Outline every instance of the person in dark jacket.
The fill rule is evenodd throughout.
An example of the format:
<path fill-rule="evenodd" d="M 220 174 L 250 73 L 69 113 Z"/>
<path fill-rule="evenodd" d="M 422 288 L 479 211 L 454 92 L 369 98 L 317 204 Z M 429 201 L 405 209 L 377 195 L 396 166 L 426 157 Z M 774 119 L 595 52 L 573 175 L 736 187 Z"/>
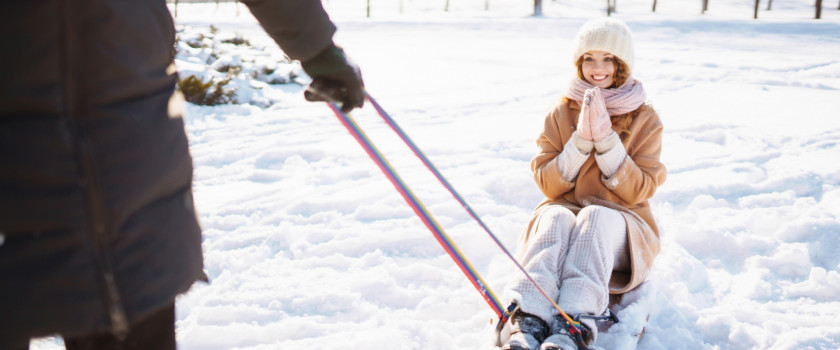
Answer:
<path fill-rule="evenodd" d="M 174 23 L 164 0 L 13 0 L 0 3 L 0 214 L 0 350 L 27 349 L 31 337 L 61 334 L 68 349 L 175 349 L 174 299 L 197 281 L 204 280 L 200 230 L 192 196 L 192 162 L 183 123 L 172 53 L 175 36 Z M 318 0 L 241 0 L 289 57 L 298 60 L 324 94 L 319 97 L 339 102 L 346 111 L 363 104 L 363 84 L 359 70 L 331 40 L 336 29 Z"/>

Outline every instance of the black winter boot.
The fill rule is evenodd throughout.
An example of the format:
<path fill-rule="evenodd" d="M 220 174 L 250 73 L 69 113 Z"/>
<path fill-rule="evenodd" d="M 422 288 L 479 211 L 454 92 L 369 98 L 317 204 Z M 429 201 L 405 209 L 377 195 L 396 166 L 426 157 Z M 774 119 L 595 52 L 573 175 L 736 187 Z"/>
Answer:
<path fill-rule="evenodd" d="M 587 345 L 591 340 L 591 333 L 589 328 L 586 324 L 582 323 L 580 328 L 581 334 L 572 334 L 569 329 L 569 325 L 565 318 L 560 315 L 556 315 L 552 323 L 549 335 L 542 344 L 539 350 L 568 350 L 587 349 Z"/>
<path fill-rule="evenodd" d="M 501 348 L 504 350 L 538 350 L 541 342 L 549 335 L 549 328 L 546 322 L 534 315 L 517 310 L 511 317 L 511 336 L 507 343 Z"/>

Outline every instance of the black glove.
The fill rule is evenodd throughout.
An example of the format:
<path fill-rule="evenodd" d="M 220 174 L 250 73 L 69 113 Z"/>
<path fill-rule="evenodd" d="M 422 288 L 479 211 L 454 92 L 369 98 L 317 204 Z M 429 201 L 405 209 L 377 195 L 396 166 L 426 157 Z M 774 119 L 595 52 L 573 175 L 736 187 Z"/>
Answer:
<path fill-rule="evenodd" d="M 340 102 L 342 111 L 346 113 L 356 107 L 361 108 L 364 102 L 364 85 L 358 66 L 347 58 L 340 47 L 332 44 L 312 58 L 301 62 L 304 70 L 313 80 L 309 88 L 304 94 L 307 101 L 321 101 Z"/>

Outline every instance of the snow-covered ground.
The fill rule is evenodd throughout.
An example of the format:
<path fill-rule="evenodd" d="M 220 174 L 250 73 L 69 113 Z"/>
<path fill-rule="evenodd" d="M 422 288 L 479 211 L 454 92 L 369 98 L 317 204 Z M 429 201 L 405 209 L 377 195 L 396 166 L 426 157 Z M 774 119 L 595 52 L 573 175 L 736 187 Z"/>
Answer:
<path fill-rule="evenodd" d="M 708 13 L 700 15 L 701 1 L 659 0 L 656 14 L 650 12 L 652 1 L 619 2 L 616 16 L 626 21 L 635 35 L 637 74 L 666 126 L 662 158 L 669 170 L 668 179 L 651 202 L 662 232 L 663 246 L 651 276 L 650 319 L 640 349 L 840 349 L 840 147 L 840 14 L 834 0 L 825 5 L 821 20 L 814 20 L 813 0 L 779 1 L 753 21 L 751 0 L 710 1 Z M 188 105 L 185 119 L 195 163 L 195 196 L 204 232 L 204 250 L 210 285 L 197 285 L 177 302 L 177 326 L 179 349 L 489 349 L 494 314 L 382 174 L 323 104 L 306 103 L 299 85 L 250 84 L 239 81 L 249 103 L 209 107 Z M 339 28 L 336 40 L 362 68 L 368 90 L 400 124 L 511 251 L 515 249 L 516 238 L 541 196 L 528 168 L 546 111 L 557 101 L 571 77 L 570 41 L 584 20 L 605 15 L 601 1 L 545 1 L 543 18 L 530 17 L 530 1 L 492 0 L 486 13 L 484 0 L 450 0 L 450 12 L 442 12 L 446 1 L 372 0 L 371 18 L 365 18 L 365 0 L 326 0 L 325 5 Z M 449 195 L 367 107 L 353 114 L 493 289 L 500 295 L 515 268 Z M 179 5 L 176 21 L 183 29 L 237 33 L 264 50 L 223 58 L 234 61 L 253 56 L 282 57 L 243 5 Z M 596 345 L 601 348 L 624 348 L 617 337 L 606 333 Z M 34 341 L 32 349 L 58 349 L 62 340 L 50 338 Z M 178 66 L 185 72 L 202 70 L 184 60 Z"/>

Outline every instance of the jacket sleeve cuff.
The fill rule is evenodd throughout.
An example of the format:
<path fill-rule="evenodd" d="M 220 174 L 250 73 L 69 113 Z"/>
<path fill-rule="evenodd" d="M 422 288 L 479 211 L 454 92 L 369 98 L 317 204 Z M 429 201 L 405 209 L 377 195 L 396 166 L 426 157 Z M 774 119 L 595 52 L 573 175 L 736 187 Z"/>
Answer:
<path fill-rule="evenodd" d="M 634 168 L 634 163 L 631 161 L 622 161 L 619 167 L 613 175 L 609 176 L 604 175 L 601 179 L 602 183 L 611 191 L 616 191 L 618 187 L 627 182 L 629 174 L 632 173 L 632 168 Z M 630 157 L 625 155 L 625 158 Z"/>
<path fill-rule="evenodd" d="M 596 153 L 595 158 L 598 166 L 605 177 L 610 178 L 614 176 L 627 156 L 627 154 L 623 146 L 620 142 L 614 144 L 612 148 L 603 153 Z"/>
<path fill-rule="evenodd" d="M 569 182 L 574 182 L 575 178 L 577 177 L 581 167 L 588 158 L 590 153 L 584 153 L 580 151 L 578 147 L 573 144 L 574 136 L 573 136 L 558 156 L 557 165 L 564 179 Z"/>

